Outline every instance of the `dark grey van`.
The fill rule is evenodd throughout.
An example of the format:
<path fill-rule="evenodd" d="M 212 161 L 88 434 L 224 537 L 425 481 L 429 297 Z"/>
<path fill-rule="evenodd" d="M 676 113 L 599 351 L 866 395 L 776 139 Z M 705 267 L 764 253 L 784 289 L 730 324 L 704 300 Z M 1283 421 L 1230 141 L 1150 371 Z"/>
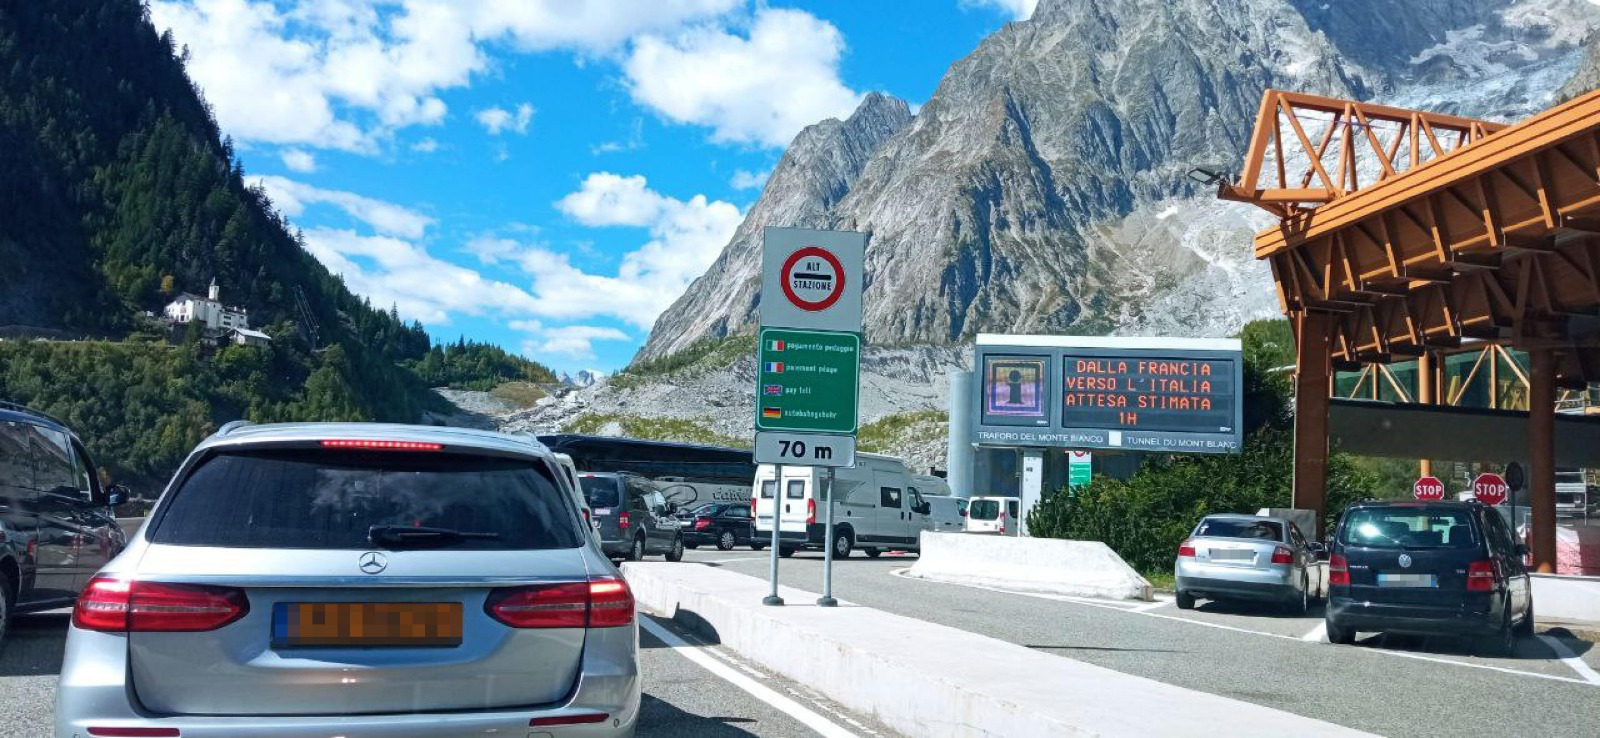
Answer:
<path fill-rule="evenodd" d="M 684 546 L 675 504 L 668 501 L 653 481 L 641 476 L 623 473 L 597 473 L 581 473 L 579 481 L 586 501 L 592 510 L 604 552 L 610 558 L 637 561 L 648 555 L 662 555 L 669 561 L 679 561 L 683 558 Z"/>
<path fill-rule="evenodd" d="M 127 490 L 116 484 L 102 490 L 95 466 L 77 436 L 61 422 L 19 405 L 0 402 L 0 639 L 4 636 L 11 615 L 71 606 L 90 578 L 125 546 L 126 540 L 109 507 L 125 501 Z"/>

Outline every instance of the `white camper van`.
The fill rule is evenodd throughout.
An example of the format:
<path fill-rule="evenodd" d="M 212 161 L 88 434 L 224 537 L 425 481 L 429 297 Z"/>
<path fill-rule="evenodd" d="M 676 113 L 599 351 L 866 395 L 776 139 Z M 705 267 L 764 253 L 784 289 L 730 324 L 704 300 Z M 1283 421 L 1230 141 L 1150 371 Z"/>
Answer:
<path fill-rule="evenodd" d="M 932 484 L 910 475 L 901 459 L 858 452 L 855 467 L 837 469 L 835 481 L 835 558 L 848 557 L 851 550 L 861 550 L 873 558 L 888 550 L 918 551 L 921 531 L 934 529 L 930 506 L 921 489 Z M 780 509 L 780 554 L 786 557 L 801 549 L 820 550 L 825 544 L 827 469 L 816 467 L 783 466 L 781 481 L 775 478 L 773 465 L 762 464 L 757 471 L 752 494 L 756 517 L 757 538 L 770 541 L 774 506 Z"/>

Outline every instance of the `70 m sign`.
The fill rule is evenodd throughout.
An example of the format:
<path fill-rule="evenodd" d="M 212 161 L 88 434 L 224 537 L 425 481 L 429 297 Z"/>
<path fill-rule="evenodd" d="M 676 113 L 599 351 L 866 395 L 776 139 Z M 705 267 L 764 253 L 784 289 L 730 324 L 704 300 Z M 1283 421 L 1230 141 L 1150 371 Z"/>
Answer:
<path fill-rule="evenodd" d="M 794 433 L 764 431 L 756 434 L 755 462 L 762 463 L 830 467 L 849 467 L 855 464 L 855 437 L 846 435 Z"/>

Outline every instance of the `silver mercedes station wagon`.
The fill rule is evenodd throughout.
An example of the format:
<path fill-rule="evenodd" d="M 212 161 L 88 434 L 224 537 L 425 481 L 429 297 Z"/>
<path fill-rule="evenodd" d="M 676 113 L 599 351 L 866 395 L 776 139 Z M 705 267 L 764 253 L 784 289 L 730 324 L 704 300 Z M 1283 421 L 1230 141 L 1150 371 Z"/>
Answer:
<path fill-rule="evenodd" d="M 589 536 L 571 496 L 562 491 L 551 453 L 532 439 L 463 429 L 377 424 L 231 424 L 200 444 L 183 463 L 143 528 L 125 550 L 89 581 L 74 611 L 60 679 L 56 717 L 57 737 L 170 736 L 176 738 L 490 736 L 632 736 L 641 698 L 634 602 L 628 586 Z"/>

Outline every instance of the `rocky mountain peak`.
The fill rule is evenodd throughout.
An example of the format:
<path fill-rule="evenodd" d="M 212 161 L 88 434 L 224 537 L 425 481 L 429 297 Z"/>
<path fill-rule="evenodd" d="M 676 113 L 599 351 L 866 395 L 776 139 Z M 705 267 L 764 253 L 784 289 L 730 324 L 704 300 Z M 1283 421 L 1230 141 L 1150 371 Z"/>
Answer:
<path fill-rule="evenodd" d="M 1042 0 L 1030 20 L 1006 24 L 952 66 L 915 118 L 900 101 L 869 97 L 848 121 L 827 121 L 801 132 L 721 259 L 659 318 L 641 358 L 660 357 L 702 340 L 753 330 L 756 321 L 760 228 L 769 224 L 869 231 L 864 318 L 868 340 L 881 343 L 960 342 L 980 331 L 1105 333 L 1158 327 L 1201 335 L 1231 334 L 1242 321 L 1275 313 L 1268 275 L 1249 253 L 1249 232 L 1265 224 L 1247 209 L 1218 204 L 1183 177 L 1192 166 L 1238 167 L 1264 90 L 1270 87 L 1478 115 L 1519 118 L 1543 106 L 1577 65 L 1580 44 L 1600 16 L 1595 4 L 1571 0 L 1140 0 Z"/>

